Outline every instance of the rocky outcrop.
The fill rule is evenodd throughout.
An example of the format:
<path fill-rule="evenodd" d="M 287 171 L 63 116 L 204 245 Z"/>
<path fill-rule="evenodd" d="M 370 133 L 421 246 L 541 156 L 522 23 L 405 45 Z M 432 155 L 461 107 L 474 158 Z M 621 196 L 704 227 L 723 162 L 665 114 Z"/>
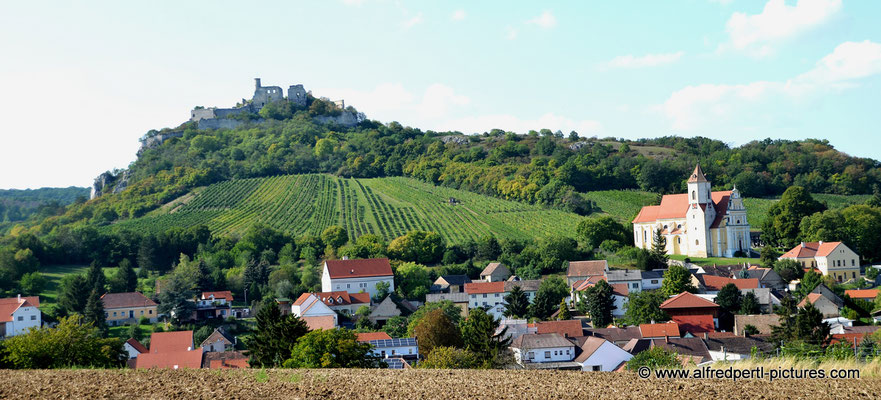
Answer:
<path fill-rule="evenodd" d="M 462 135 L 447 135 L 449 136 L 444 136 L 440 137 L 440 139 L 444 144 L 451 143 L 451 142 L 457 144 L 461 145 L 466 144 L 470 141 L 469 140 L 468 138 Z"/>
<path fill-rule="evenodd" d="M 94 199 L 108 193 L 119 193 L 126 189 L 129 182 L 129 170 L 124 170 L 117 175 L 115 175 L 109 171 L 103 173 L 96 177 L 91 188 L 90 199 Z"/>
<path fill-rule="evenodd" d="M 167 140 L 174 138 L 183 137 L 183 131 L 178 131 L 176 132 L 171 132 L 161 133 L 153 136 L 147 137 L 141 140 L 141 146 L 138 152 L 138 156 L 145 150 L 157 147 Z"/>
<path fill-rule="evenodd" d="M 350 111 L 342 111 L 339 115 L 333 116 L 318 116 L 314 117 L 314 121 L 324 124 L 333 124 L 347 127 L 351 127 L 357 125 L 365 120 L 366 116 L 362 113 L 358 113 Z"/>

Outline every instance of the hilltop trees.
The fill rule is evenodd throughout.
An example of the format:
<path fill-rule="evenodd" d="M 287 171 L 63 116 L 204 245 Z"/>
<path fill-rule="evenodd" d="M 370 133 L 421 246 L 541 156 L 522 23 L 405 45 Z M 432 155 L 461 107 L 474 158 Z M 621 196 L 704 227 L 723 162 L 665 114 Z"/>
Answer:
<path fill-rule="evenodd" d="M 623 225 L 618 222 L 612 216 L 603 216 L 595 218 L 587 218 L 578 223 L 577 230 L 578 237 L 586 243 L 589 249 L 593 249 L 598 248 L 604 241 L 616 241 L 623 245 L 631 242 L 632 232 Z"/>
<path fill-rule="evenodd" d="M 625 319 L 631 324 L 636 325 L 657 322 L 667 321 L 671 318 L 662 310 L 658 307 L 668 298 L 659 290 L 645 290 L 637 292 L 629 292 L 628 299 L 624 306 L 625 310 Z"/>
<path fill-rule="evenodd" d="M 406 234 L 393 240 L 388 247 L 388 251 L 389 255 L 399 260 L 416 262 L 424 264 L 430 264 L 438 261 L 442 258 L 445 247 L 445 240 L 438 233 L 421 231 L 411 231 Z"/>
<path fill-rule="evenodd" d="M 769 245 L 789 248 L 797 244 L 800 231 L 799 226 L 803 218 L 824 210 L 825 206 L 813 199 L 811 195 L 804 187 L 792 186 L 784 192 L 779 202 L 775 203 L 768 212 L 768 216 L 762 227 L 762 239 Z"/>

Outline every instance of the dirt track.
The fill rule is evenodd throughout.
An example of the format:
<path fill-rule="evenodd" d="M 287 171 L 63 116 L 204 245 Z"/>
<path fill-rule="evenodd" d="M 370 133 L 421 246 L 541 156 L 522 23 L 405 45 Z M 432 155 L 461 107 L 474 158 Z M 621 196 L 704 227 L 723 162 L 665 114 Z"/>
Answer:
<path fill-rule="evenodd" d="M 0 399 L 69 398 L 114 398 L 137 399 L 141 398 L 222 399 L 381 399 L 520 398 L 533 399 L 632 398 L 657 400 L 672 398 L 699 399 L 739 398 L 750 399 L 779 398 L 833 398 L 864 399 L 881 397 L 881 378 L 854 380 L 795 380 L 770 382 L 759 380 L 733 382 L 724 380 L 693 381 L 679 380 L 642 380 L 632 373 L 596 373 L 540 371 L 382 370 L 229 370 L 224 371 L 212 370 L 58 370 L 54 371 L 0 371 Z"/>

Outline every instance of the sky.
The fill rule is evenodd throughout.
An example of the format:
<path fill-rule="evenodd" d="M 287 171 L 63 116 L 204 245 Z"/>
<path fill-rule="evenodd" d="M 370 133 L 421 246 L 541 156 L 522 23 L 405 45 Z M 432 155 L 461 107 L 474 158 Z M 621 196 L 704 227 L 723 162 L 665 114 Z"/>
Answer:
<path fill-rule="evenodd" d="M 520 2 L 338 0 L 258 2 L 224 1 L 0 1 L 0 188 L 87 186 L 103 171 L 126 167 L 135 159 L 140 137 L 152 129 L 174 127 L 187 120 L 193 106 L 229 107 L 253 95 L 254 79 L 283 88 L 300 83 L 317 96 L 342 99 L 372 119 L 440 131 L 482 132 L 497 128 L 521 133 L 546 128 L 587 137 L 645 138 L 671 135 L 710 137 L 737 146 L 755 139 L 827 139 L 838 149 L 855 156 L 881 159 L 881 2 L 829 0 L 719 0 Z"/>

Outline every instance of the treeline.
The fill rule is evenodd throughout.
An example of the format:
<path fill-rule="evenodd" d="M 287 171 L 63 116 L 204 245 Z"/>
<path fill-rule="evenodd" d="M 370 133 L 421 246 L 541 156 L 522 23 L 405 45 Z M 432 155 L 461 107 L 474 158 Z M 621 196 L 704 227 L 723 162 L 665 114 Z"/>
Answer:
<path fill-rule="evenodd" d="M 67 188 L 46 188 L 21 190 L 17 189 L 0 189 L 0 233 L 4 232 L 15 223 L 32 218 L 39 220 L 63 212 L 66 205 L 76 202 L 83 202 L 88 198 L 89 192 L 88 188 L 69 187 Z"/>

